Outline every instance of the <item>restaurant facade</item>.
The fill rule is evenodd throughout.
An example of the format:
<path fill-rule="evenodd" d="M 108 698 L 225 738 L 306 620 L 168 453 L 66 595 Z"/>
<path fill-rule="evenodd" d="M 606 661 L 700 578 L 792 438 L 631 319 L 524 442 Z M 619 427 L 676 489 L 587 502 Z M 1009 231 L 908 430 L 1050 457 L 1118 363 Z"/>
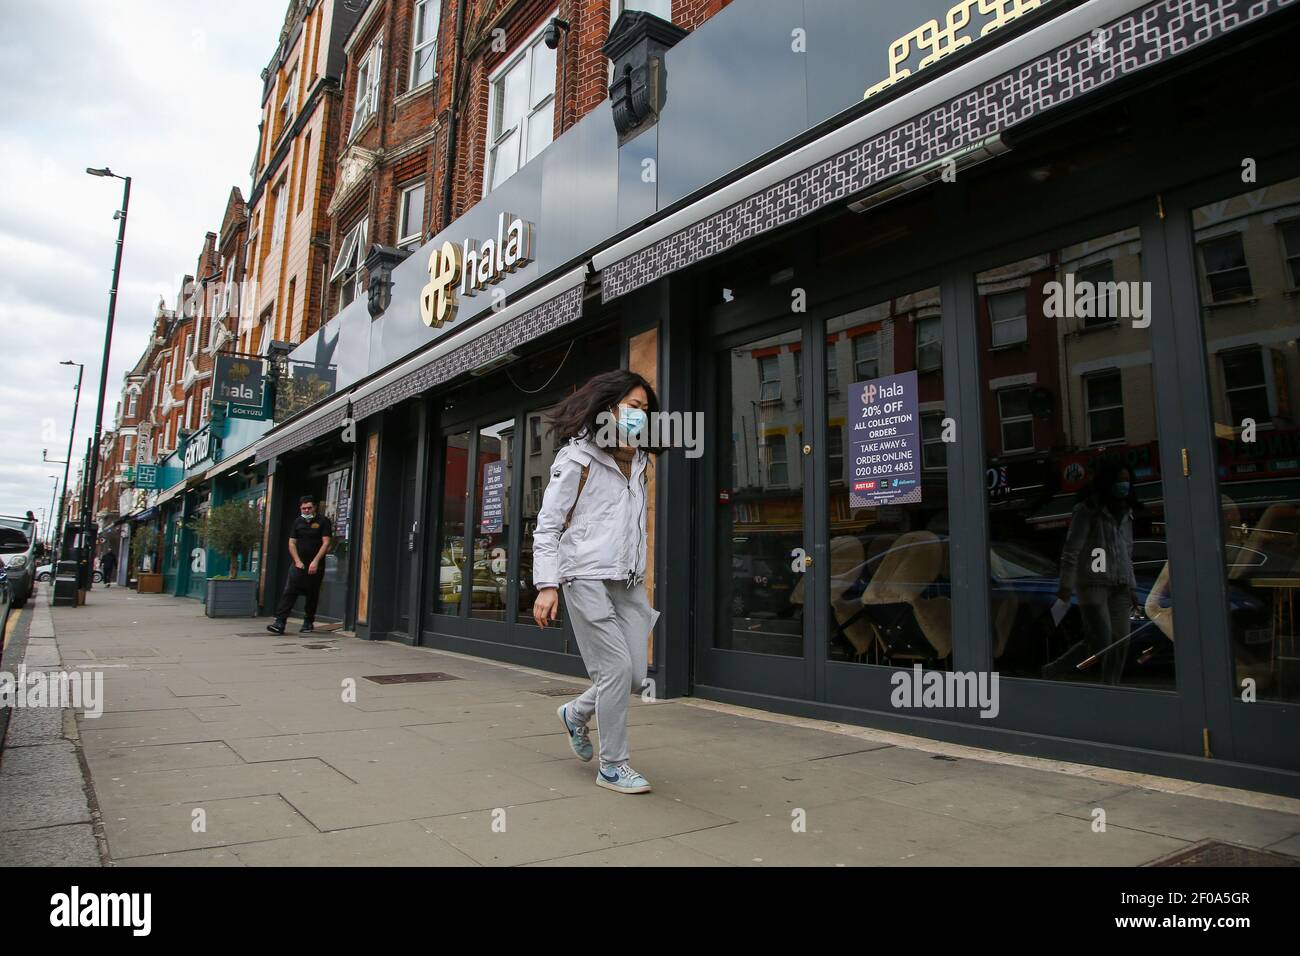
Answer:
<path fill-rule="evenodd" d="M 1294 121 L 1300 2 L 1282 0 L 787 2 L 741 0 L 689 34 L 645 13 L 624 13 L 610 34 L 611 96 L 414 253 L 371 247 L 367 290 L 289 356 L 333 391 L 258 440 L 248 462 L 264 471 L 269 540 L 259 570 L 266 607 L 287 573 L 283 542 L 301 494 L 316 493 L 338 531 L 320 611 L 369 638 L 447 649 L 582 676 L 585 672 L 566 617 L 544 631 L 532 623 L 531 535 L 557 446 L 544 412 L 596 371 L 625 366 L 654 382 L 664 408 L 703 423 L 696 447 L 665 452 L 652 467 L 648 587 L 661 617 L 649 640 L 656 697 L 691 695 L 1004 750 L 1285 793 L 1300 793 L 1300 658 L 1292 603 L 1300 572 L 1300 127 Z M 1083 578 L 1070 536 L 1099 474 L 1127 475 L 1133 530 L 1113 579 L 1129 581 L 1122 604 Z M 898 701 L 899 675 L 997 674 L 996 708 L 959 707 L 944 699 Z"/>

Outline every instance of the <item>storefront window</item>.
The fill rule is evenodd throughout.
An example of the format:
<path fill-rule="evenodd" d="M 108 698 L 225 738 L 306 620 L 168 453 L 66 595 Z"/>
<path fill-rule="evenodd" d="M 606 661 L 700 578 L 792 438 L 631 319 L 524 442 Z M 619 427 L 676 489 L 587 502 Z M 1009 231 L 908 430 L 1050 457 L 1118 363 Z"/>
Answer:
<path fill-rule="evenodd" d="M 1300 423 L 1294 402 L 1300 399 L 1300 300 L 1297 296 L 1297 255 L 1300 251 L 1300 179 L 1292 179 L 1193 210 L 1203 328 L 1210 387 L 1225 552 L 1222 572 L 1227 586 L 1230 637 L 1235 666 L 1235 695 L 1253 686 L 1257 700 L 1300 701 L 1300 645 L 1295 614 L 1296 594 L 1300 587 Z"/>
<path fill-rule="evenodd" d="M 505 620 L 508 595 L 510 492 L 513 472 L 512 455 L 514 419 L 479 428 L 478 451 L 475 472 L 475 512 L 477 524 L 475 531 L 471 611 L 472 617 L 500 621 Z"/>
<path fill-rule="evenodd" d="M 329 471 L 325 479 L 325 491 L 320 504 L 321 512 L 330 519 L 334 532 L 329 553 L 326 557 L 318 613 L 324 617 L 342 620 L 345 615 L 346 596 L 348 581 L 351 492 L 351 465 Z"/>
<path fill-rule="evenodd" d="M 434 596 L 434 612 L 455 615 L 460 613 L 465 560 L 465 525 L 466 483 L 470 434 L 466 431 L 446 436 L 444 445 L 441 484 L 442 494 L 437 592 Z"/>
<path fill-rule="evenodd" d="M 830 660 L 950 668 L 952 657 L 951 585 L 949 573 L 948 484 L 942 441 L 944 410 L 940 292 L 934 288 L 883 301 L 830 320 L 826 326 L 828 345 L 845 363 L 838 380 L 852 382 L 845 391 L 827 388 L 831 606 Z"/>
<path fill-rule="evenodd" d="M 533 624 L 532 608 L 538 593 L 533 585 L 533 549 L 532 538 L 545 490 L 549 483 L 551 471 L 550 467 L 560 444 L 549 431 L 544 419 L 545 409 L 537 409 L 525 413 L 526 431 L 529 436 L 528 453 L 520 465 L 524 472 L 524 495 L 521 510 L 522 526 L 521 549 L 519 565 L 519 597 L 517 621 L 522 624 Z"/>
<path fill-rule="evenodd" d="M 995 667 L 1002 675 L 1172 689 L 1174 682 L 1172 589 L 1157 438 L 1148 287 L 1143 282 L 1139 229 L 1131 228 L 1049 251 L 981 273 L 976 277 L 980 324 L 991 585 L 991 626 Z"/>
<path fill-rule="evenodd" d="M 720 489 L 718 519 L 721 582 L 726 591 L 720 613 L 732 625 L 717 630 L 716 648 L 793 656 L 803 655 L 803 492 L 802 407 L 797 397 L 796 382 L 802 336 L 793 331 L 727 350 L 718 357 L 719 400 L 731 409 L 731 427 L 721 434 L 719 476 L 732 476 L 732 487 Z"/>

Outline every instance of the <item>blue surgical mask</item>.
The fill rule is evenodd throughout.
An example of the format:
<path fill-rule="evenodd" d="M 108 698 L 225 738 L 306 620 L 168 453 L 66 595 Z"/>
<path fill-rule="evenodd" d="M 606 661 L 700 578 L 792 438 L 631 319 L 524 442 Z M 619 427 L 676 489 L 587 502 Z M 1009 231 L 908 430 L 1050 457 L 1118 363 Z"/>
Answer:
<path fill-rule="evenodd" d="M 1127 498 L 1131 490 L 1131 483 L 1127 481 L 1117 481 L 1113 486 L 1113 493 L 1116 498 Z"/>
<path fill-rule="evenodd" d="M 619 420 L 618 424 L 620 436 L 625 440 L 629 441 L 637 436 L 645 429 L 648 419 L 646 413 L 638 408 L 619 405 Z"/>

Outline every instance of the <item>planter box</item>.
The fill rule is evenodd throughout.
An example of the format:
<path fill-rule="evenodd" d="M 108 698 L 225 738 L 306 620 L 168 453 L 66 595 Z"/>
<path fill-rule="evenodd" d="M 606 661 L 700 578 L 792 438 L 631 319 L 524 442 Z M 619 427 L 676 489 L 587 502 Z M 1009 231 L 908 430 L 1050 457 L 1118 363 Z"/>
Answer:
<path fill-rule="evenodd" d="M 251 617 L 256 615 L 257 607 L 257 580 L 207 579 L 207 594 L 205 606 L 207 617 Z"/>
<path fill-rule="evenodd" d="M 138 593 L 162 593 L 163 587 L 163 575 L 160 573 L 147 573 L 143 572 L 138 575 L 137 584 L 137 589 Z"/>

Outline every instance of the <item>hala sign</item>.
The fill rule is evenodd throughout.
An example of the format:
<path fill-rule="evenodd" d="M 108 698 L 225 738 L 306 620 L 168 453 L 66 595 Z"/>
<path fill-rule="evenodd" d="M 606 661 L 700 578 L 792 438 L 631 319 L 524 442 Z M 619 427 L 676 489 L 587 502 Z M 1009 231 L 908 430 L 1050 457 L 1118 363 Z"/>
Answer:
<path fill-rule="evenodd" d="M 515 269 L 532 261 L 533 224 L 511 214 L 503 213 L 498 216 L 497 235 L 482 242 L 467 237 L 459 247 L 448 239 L 431 252 L 428 269 L 430 280 L 423 290 L 420 303 L 422 321 L 427 326 L 436 328 L 455 318 L 459 296 L 473 296 L 488 286 L 499 282 Z"/>
<path fill-rule="evenodd" d="M 230 414 L 235 417 L 252 418 L 264 418 L 265 380 L 262 369 L 262 360 L 230 354 L 218 354 L 215 361 L 213 381 L 213 397 L 215 401 L 228 403 Z"/>

